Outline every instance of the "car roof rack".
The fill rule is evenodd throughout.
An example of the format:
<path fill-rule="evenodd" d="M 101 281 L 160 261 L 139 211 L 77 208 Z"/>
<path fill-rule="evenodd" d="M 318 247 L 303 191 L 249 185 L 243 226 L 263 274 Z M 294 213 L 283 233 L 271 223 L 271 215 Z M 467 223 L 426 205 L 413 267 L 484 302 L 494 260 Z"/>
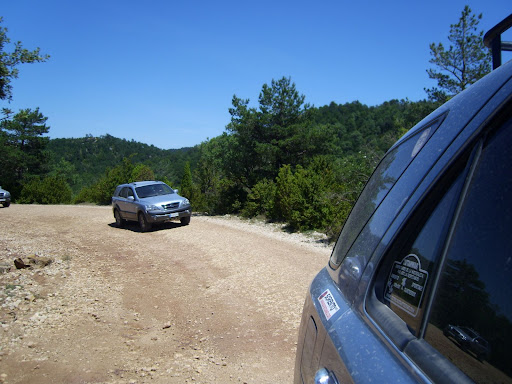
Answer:
<path fill-rule="evenodd" d="M 502 60 L 501 51 L 512 51 L 512 42 L 501 42 L 501 35 L 512 26 L 512 13 L 508 16 L 486 33 L 483 40 L 485 45 L 492 50 L 493 69 L 497 68 L 502 65 Z"/>

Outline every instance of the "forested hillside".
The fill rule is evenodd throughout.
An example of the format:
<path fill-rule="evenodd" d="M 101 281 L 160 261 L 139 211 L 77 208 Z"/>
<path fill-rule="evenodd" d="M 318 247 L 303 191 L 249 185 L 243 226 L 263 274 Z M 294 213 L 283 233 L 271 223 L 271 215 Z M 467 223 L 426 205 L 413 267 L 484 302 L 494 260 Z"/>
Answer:
<path fill-rule="evenodd" d="M 100 137 L 87 136 L 83 138 L 70 139 L 62 138 L 50 140 L 47 147 L 50 157 L 49 167 L 53 173 L 64 177 L 71 187 L 74 193 L 78 193 L 82 188 L 94 184 L 107 170 L 120 164 L 125 158 L 134 163 L 141 163 L 150 167 L 153 171 L 156 178 L 165 178 L 174 184 L 179 184 L 184 166 L 187 161 L 193 164 L 197 164 L 199 152 L 196 148 L 187 148 L 164 150 L 152 145 L 116 138 L 108 134 Z"/>

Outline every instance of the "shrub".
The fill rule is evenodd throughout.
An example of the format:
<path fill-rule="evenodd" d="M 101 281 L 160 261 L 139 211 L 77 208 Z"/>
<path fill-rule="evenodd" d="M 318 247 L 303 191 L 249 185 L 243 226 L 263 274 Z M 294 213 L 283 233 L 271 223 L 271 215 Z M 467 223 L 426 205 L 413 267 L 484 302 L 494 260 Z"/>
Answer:
<path fill-rule="evenodd" d="M 72 191 L 69 185 L 62 177 L 56 176 L 48 176 L 40 180 L 39 177 L 31 179 L 28 183 L 24 184 L 20 196 L 19 203 L 59 204 L 71 203 L 72 198 Z"/>
<path fill-rule="evenodd" d="M 268 179 L 264 179 L 257 183 L 251 190 L 247 197 L 247 200 L 241 214 L 245 217 L 253 217 L 263 215 L 268 218 L 272 218 L 274 210 L 276 189 L 276 184 Z"/>

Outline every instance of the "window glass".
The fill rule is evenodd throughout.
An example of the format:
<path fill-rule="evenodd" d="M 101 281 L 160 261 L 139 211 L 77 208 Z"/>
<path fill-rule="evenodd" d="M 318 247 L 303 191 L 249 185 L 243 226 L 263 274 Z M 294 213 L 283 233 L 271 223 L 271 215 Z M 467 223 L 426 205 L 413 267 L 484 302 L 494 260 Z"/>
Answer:
<path fill-rule="evenodd" d="M 128 187 L 124 187 L 121 191 L 119 195 L 124 198 L 127 198 L 128 197 L 128 193 L 129 189 Z"/>
<path fill-rule="evenodd" d="M 380 163 L 369 180 L 355 205 L 346 222 L 338 239 L 331 258 L 331 264 L 337 266 L 340 264 L 360 232 L 389 191 L 422 148 L 442 121 L 444 116 L 438 118 L 389 152 Z"/>
<path fill-rule="evenodd" d="M 381 275 L 386 284 L 382 288 L 381 301 L 387 305 L 401 318 L 405 321 L 412 332 L 417 335 L 420 329 L 425 303 L 434 278 L 435 270 L 444 240 L 463 182 L 463 173 L 459 172 L 451 186 L 447 185 L 448 189 L 446 193 L 443 188 L 433 191 L 427 202 L 420 208 L 418 213 L 407 223 L 406 228 L 387 253 Z M 436 205 L 431 202 L 438 202 Z"/>
<path fill-rule="evenodd" d="M 136 188 L 136 191 L 139 198 L 143 198 L 172 194 L 174 193 L 174 190 L 169 187 L 168 185 L 161 183 L 157 184 L 152 184 Z"/>
<path fill-rule="evenodd" d="M 512 382 L 512 267 L 512 120 L 509 120 L 495 136 L 491 138 L 483 150 L 464 199 L 447 252 L 425 336 L 426 340 L 476 382 L 497 383 Z"/>

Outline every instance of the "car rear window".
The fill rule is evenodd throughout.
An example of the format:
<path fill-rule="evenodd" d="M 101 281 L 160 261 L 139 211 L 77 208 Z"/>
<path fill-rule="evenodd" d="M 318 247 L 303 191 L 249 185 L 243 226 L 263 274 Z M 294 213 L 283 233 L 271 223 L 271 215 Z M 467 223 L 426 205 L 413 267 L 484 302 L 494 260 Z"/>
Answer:
<path fill-rule="evenodd" d="M 369 180 L 351 212 L 343 228 L 333 251 L 330 261 L 331 266 L 336 267 L 340 265 L 353 243 L 372 215 L 396 182 L 423 147 L 441 123 L 445 115 L 437 118 L 425 126 L 405 141 L 390 151 L 381 161 Z"/>

